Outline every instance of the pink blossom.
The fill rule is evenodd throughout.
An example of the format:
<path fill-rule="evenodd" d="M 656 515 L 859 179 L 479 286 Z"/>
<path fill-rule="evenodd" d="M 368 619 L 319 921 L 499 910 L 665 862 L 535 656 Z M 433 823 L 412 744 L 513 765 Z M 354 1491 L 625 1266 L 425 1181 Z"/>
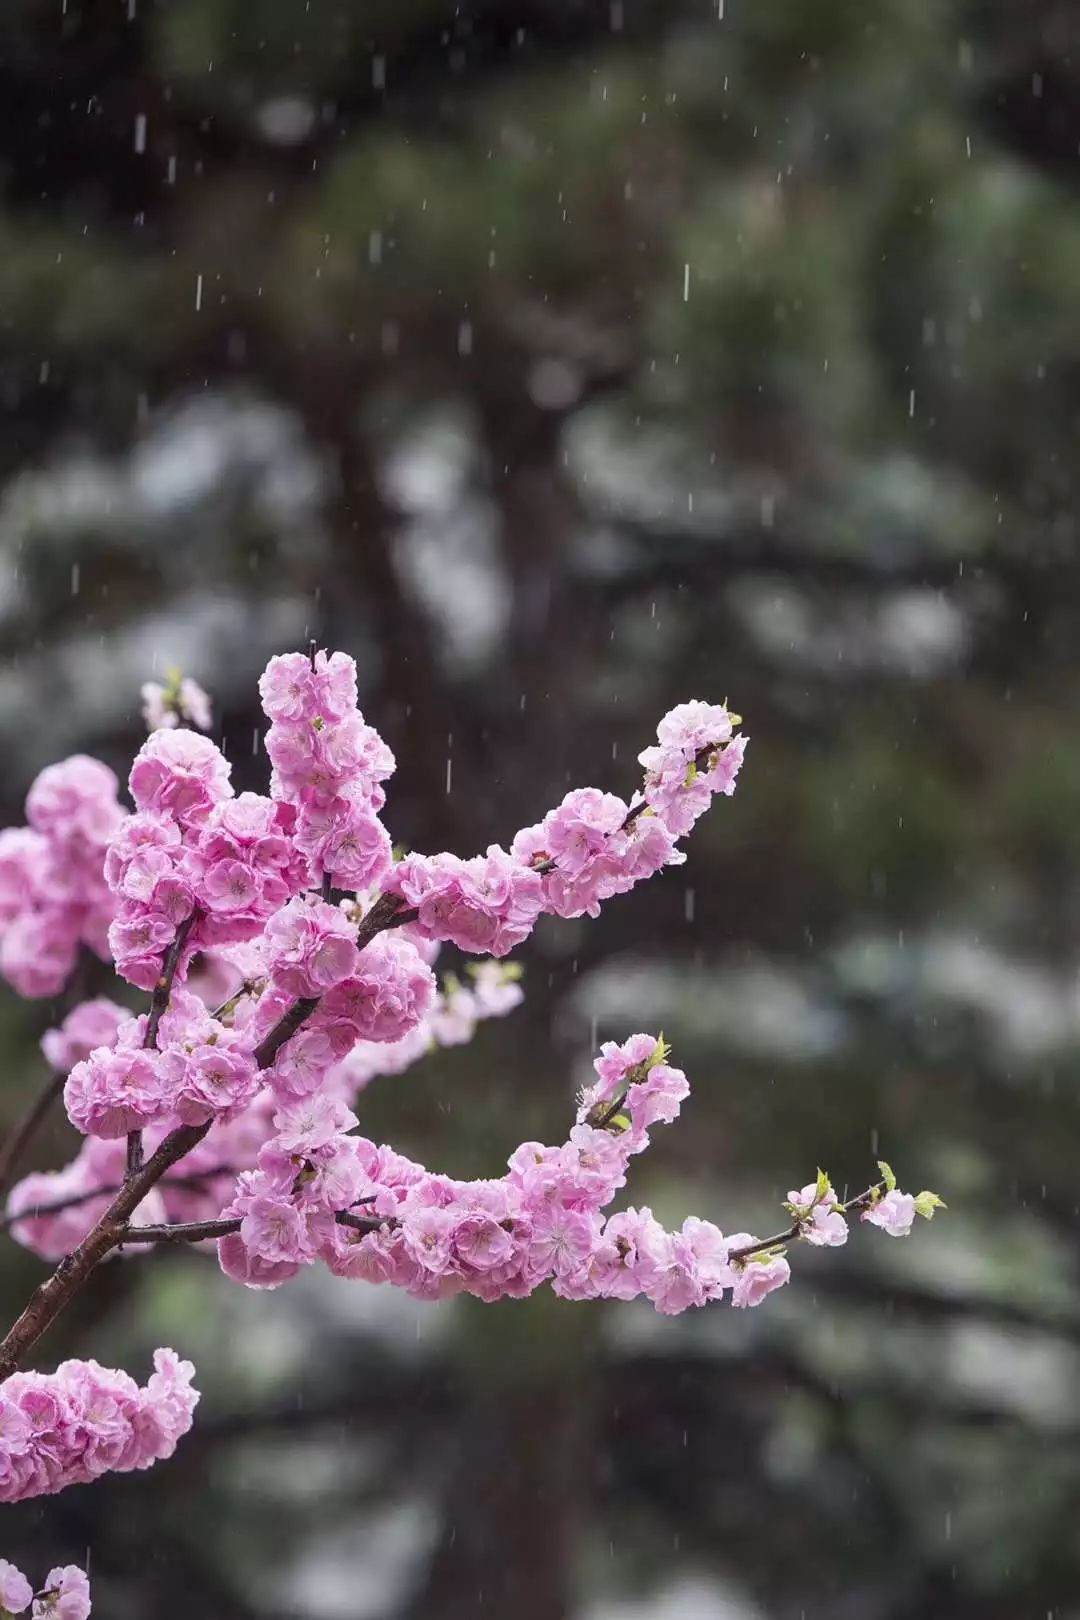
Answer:
<path fill-rule="evenodd" d="M 0 1558 L 0 1609 L 11 1615 L 20 1613 L 29 1607 L 33 1596 L 31 1585 L 23 1573 L 7 1560 Z"/>
<path fill-rule="evenodd" d="M 369 804 L 336 796 L 326 807 L 313 806 L 306 810 L 298 842 L 308 856 L 315 871 L 331 874 L 339 887 L 361 890 L 383 882 L 392 865 L 392 852 L 389 834 Z"/>
<path fill-rule="evenodd" d="M 0 927 L 7 927 L 24 911 L 46 898 L 49 878 L 50 842 L 45 836 L 26 827 L 0 830 Z"/>
<path fill-rule="evenodd" d="M 103 849 L 124 813 L 117 800 L 118 780 L 109 767 L 87 755 L 75 755 L 57 764 L 45 768 L 34 781 L 26 800 L 27 821 L 34 830 L 51 838 L 61 838 L 65 843 L 77 838 L 95 849 Z"/>
<path fill-rule="evenodd" d="M 231 768 L 218 748 L 208 739 L 189 730 L 161 730 L 153 731 L 137 754 L 129 779 L 129 787 L 138 810 L 170 814 L 184 826 L 195 825 L 205 819 L 214 805 L 232 794 L 229 779 Z"/>
<path fill-rule="evenodd" d="M 738 1264 L 735 1269 L 731 1304 L 736 1307 L 752 1307 L 758 1305 L 770 1292 L 786 1284 L 790 1278 L 790 1265 L 783 1256 L 763 1256 L 750 1258 Z M 729 1240 L 730 1248 L 738 1248 L 754 1241 L 750 1235 L 741 1233 Z"/>
<path fill-rule="evenodd" d="M 263 1194 L 254 1198 L 244 1215 L 239 1235 L 245 1248 L 257 1258 L 270 1264 L 295 1263 L 308 1258 L 310 1253 L 304 1221 L 299 1211 L 284 1197 Z"/>
<path fill-rule="evenodd" d="M 349 1111 L 341 1101 L 319 1094 L 280 1107 L 274 1117 L 277 1146 L 285 1153 L 305 1157 L 330 1144 L 335 1137 L 351 1129 L 357 1123 L 356 1116 Z"/>
<path fill-rule="evenodd" d="M 64 1090 L 65 1106 L 72 1124 L 83 1133 L 110 1139 L 142 1128 L 169 1112 L 170 1096 L 162 1055 L 157 1051 L 99 1048 L 70 1072 Z"/>
<path fill-rule="evenodd" d="M 313 902 L 297 897 L 272 915 L 266 925 L 270 972 L 278 985 L 294 996 L 319 996 L 346 978 L 355 970 L 358 960 L 353 927 L 339 910 L 322 902 Z"/>
<path fill-rule="evenodd" d="M 47 1060 L 58 1073 L 66 1072 L 88 1056 L 94 1048 L 110 1045 L 114 1042 L 119 1028 L 129 1015 L 126 1010 L 107 998 L 100 997 L 78 1004 L 67 1016 L 58 1028 L 47 1031 L 41 1041 L 41 1048 Z"/>
<path fill-rule="evenodd" d="M 43 1589 L 33 1600 L 32 1620 L 87 1620 L 92 1608 L 88 1577 L 77 1565 L 53 1568 L 47 1576 Z"/>
<path fill-rule="evenodd" d="M 892 1237 L 901 1237 L 910 1234 L 916 1213 L 914 1196 L 895 1189 L 885 1193 L 878 1201 L 863 1212 L 861 1219 L 880 1228 Z"/>
<path fill-rule="evenodd" d="M 274 1289 L 296 1276 L 300 1268 L 300 1262 L 288 1260 L 270 1261 L 248 1246 L 243 1237 L 238 1233 L 223 1237 L 218 1244 L 218 1258 L 222 1271 L 233 1281 L 253 1289 Z"/>
<path fill-rule="evenodd" d="M 264 711 L 271 720 L 291 722 L 320 718 L 325 721 L 339 720 L 356 707 L 357 696 L 356 665 L 353 659 L 338 651 L 330 655 L 321 650 L 316 655 L 314 671 L 308 656 L 298 653 L 280 655 L 271 659 L 259 681 L 259 689 Z"/>
<path fill-rule="evenodd" d="M 823 1202 L 815 1205 L 811 1211 L 808 1221 L 803 1225 L 802 1236 L 813 1246 L 840 1246 L 847 1242 L 848 1228 L 843 1214 L 837 1209 Z"/>
<path fill-rule="evenodd" d="M 337 1060 L 338 1053 L 334 1042 L 326 1030 L 309 1026 L 302 1029 L 281 1048 L 268 1077 L 276 1094 L 295 1097 L 307 1096 L 317 1090 Z"/>
<path fill-rule="evenodd" d="M 571 878 L 579 875 L 592 859 L 604 850 L 611 835 L 620 830 L 628 813 L 628 805 L 615 796 L 590 787 L 569 792 L 558 808 L 548 813 L 543 824 L 548 851 L 563 873 Z"/>
<path fill-rule="evenodd" d="M 24 911 L 9 925 L 0 941 L 0 973 L 21 996 L 33 998 L 55 995 L 61 990 L 75 965 L 78 950 L 81 916 L 62 906 L 47 909 Z"/>
<path fill-rule="evenodd" d="M 352 974 L 329 991 L 319 1008 L 318 1021 L 342 1020 L 352 1027 L 354 1040 L 395 1042 L 410 1032 L 432 1009 L 436 991 L 435 976 L 411 942 L 389 933 L 376 937 L 357 958 Z"/>
<path fill-rule="evenodd" d="M 262 1079 L 251 1052 L 242 1046 L 225 1042 L 215 1035 L 208 1041 L 194 1045 L 182 1059 L 172 1052 L 166 1054 L 165 1062 L 174 1079 L 171 1095 L 172 1108 L 183 1123 L 197 1125 L 216 1117 L 228 1118 L 239 1112 L 251 1102 L 261 1087 Z"/>
<path fill-rule="evenodd" d="M 173 679 L 168 686 L 153 682 L 145 682 L 141 688 L 143 720 L 149 731 L 165 728 L 173 729 L 185 723 L 205 732 L 210 730 L 212 723 L 212 708 L 210 698 L 203 688 L 189 676 L 177 681 Z"/>

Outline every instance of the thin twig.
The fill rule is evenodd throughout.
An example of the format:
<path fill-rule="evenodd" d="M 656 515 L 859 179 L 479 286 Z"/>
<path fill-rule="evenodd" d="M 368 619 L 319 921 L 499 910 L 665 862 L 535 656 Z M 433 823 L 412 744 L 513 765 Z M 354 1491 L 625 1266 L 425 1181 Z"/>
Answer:
<path fill-rule="evenodd" d="M 16 1125 L 12 1133 L 0 1147 L 0 1196 L 7 1190 L 21 1156 L 46 1119 L 52 1106 L 62 1094 L 67 1075 L 61 1073 L 49 1076 L 41 1094 L 31 1103 Z M 89 954 L 84 950 L 80 955 L 57 1012 L 65 1016 L 76 1008 L 86 997 L 91 986 L 88 981 L 90 965 Z"/>
<path fill-rule="evenodd" d="M 156 1049 L 160 1021 L 168 1007 L 172 988 L 187 939 L 200 914 L 196 908 L 180 925 L 164 960 L 162 973 L 154 987 L 143 1043 L 143 1049 Z M 127 1149 L 126 1168 L 129 1178 L 137 1173 L 143 1164 L 143 1143 L 141 1130 L 134 1130 L 127 1134 Z"/>
<path fill-rule="evenodd" d="M 37 1132 L 57 1098 L 61 1095 L 67 1078 L 64 1073 L 54 1073 L 47 1084 L 26 1110 L 13 1131 L 0 1148 L 0 1195 L 6 1190 L 17 1163 L 23 1152 Z"/>
<path fill-rule="evenodd" d="M 355 1215 L 349 1210 L 336 1212 L 335 1219 L 338 1224 L 363 1233 L 369 1233 L 388 1226 L 394 1226 L 398 1224 L 397 1217 L 383 1217 Z"/>
<path fill-rule="evenodd" d="M 205 1221 L 140 1226 L 128 1225 L 117 1239 L 117 1248 L 132 1243 L 156 1244 L 189 1243 L 216 1240 L 240 1231 L 242 1218 L 222 1218 Z M 397 1223 L 396 1217 L 376 1217 L 356 1215 L 346 1210 L 334 1214 L 337 1223 L 366 1234 Z"/>
<path fill-rule="evenodd" d="M 29 1206 L 17 1213 L 10 1213 L 0 1219 L 0 1232 L 4 1232 L 23 1222 L 58 1214 L 116 1194 L 120 1191 L 123 1183 L 114 1183 L 94 1188 L 56 1200 Z M 160 1185 L 162 1191 L 179 1190 L 201 1190 L 204 1183 L 223 1177 L 234 1179 L 237 1173 L 232 1166 L 219 1166 L 209 1169 L 163 1179 Z"/>
<path fill-rule="evenodd" d="M 805 1222 L 797 1220 L 789 1228 L 768 1238 L 728 1251 L 727 1258 L 730 1261 L 742 1260 L 796 1240 L 802 1236 Z M 882 1181 L 868 1188 L 862 1193 L 844 1203 L 831 1206 L 837 1213 L 844 1214 L 863 1207 L 871 1202 L 875 1194 L 881 1192 L 884 1186 Z"/>
<path fill-rule="evenodd" d="M 209 1130 L 211 1121 L 199 1126 L 181 1126 L 171 1132 L 139 1170 L 125 1180 L 123 1186 L 86 1238 L 60 1263 L 50 1277 L 38 1287 L 0 1345 L 0 1382 L 14 1372 L 23 1356 L 32 1348 L 117 1242 L 134 1211 L 171 1166 L 201 1142 Z"/>

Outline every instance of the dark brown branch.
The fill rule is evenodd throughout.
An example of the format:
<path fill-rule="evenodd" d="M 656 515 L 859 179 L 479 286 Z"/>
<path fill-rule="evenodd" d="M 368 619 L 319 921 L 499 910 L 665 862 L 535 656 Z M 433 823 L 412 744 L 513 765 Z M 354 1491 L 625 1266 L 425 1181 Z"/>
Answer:
<path fill-rule="evenodd" d="M 140 1226 L 128 1225 L 117 1240 L 117 1248 L 131 1243 L 160 1244 L 189 1243 L 220 1239 L 239 1231 L 242 1224 L 241 1218 L 224 1218 L 204 1221 Z M 354 1215 L 349 1211 L 340 1211 L 334 1216 L 337 1223 L 363 1233 L 369 1233 L 389 1225 L 396 1224 L 396 1218 Z"/>
<path fill-rule="evenodd" d="M 209 1122 L 199 1126 L 181 1126 L 169 1134 L 148 1161 L 129 1177 L 87 1237 L 57 1267 L 51 1276 L 35 1290 L 27 1305 L 0 1345 L 0 1382 L 14 1372 L 23 1356 L 32 1348 L 121 1237 L 131 1215 L 168 1169 L 201 1142 L 211 1126 Z"/>
<path fill-rule="evenodd" d="M 132 1243 L 159 1244 L 178 1244 L 215 1240 L 239 1231 L 241 1224 L 240 1217 L 159 1225 L 127 1226 L 117 1241 L 117 1248 Z"/>
<path fill-rule="evenodd" d="M 186 942 L 200 914 L 196 908 L 180 925 L 164 960 L 162 973 L 153 990 L 143 1044 L 143 1049 L 156 1049 L 158 1032 L 161 1019 L 168 1007 L 173 985 Z M 143 1162 L 142 1130 L 128 1132 L 126 1169 L 129 1177 L 138 1172 Z"/>
<path fill-rule="evenodd" d="M 348 1210 L 337 1212 L 335 1219 L 338 1224 L 363 1233 L 369 1233 L 384 1227 L 397 1225 L 397 1217 L 382 1217 L 357 1215 Z"/>
<path fill-rule="evenodd" d="M 57 1098 L 61 1095 L 67 1078 L 62 1072 L 53 1075 L 34 1101 L 30 1105 L 0 1149 L 0 1195 L 6 1190 L 17 1163 L 23 1152 L 37 1132 Z"/>
<path fill-rule="evenodd" d="M 45 1216 L 60 1214 L 100 1199 L 113 1196 L 120 1191 L 123 1183 L 114 1183 L 101 1186 L 55 1200 L 29 1206 L 17 1213 L 11 1213 L 0 1219 L 0 1232 L 9 1230 L 22 1222 Z M 231 1166 L 219 1166 L 209 1169 L 164 1179 L 161 1184 L 162 1190 L 200 1190 L 206 1182 L 223 1177 L 234 1179 L 237 1173 Z"/>

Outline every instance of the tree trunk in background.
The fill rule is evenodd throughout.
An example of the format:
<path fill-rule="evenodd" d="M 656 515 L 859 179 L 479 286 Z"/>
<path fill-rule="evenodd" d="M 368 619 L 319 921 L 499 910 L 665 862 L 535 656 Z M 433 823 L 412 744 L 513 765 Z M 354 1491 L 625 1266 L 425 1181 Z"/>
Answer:
<path fill-rule="evenodd" d="M 584 1432 L 582 1391 L 571 1379 L 526 1379 L 510 1387 L 492 1383 L 478 1366 L 472 1401 L 466 1407 L 458 1430 L 443 1497 L 445 1518 L 426 1578 L 402 1614 L 408 1620 L 561 1620 L 570 1613 L 575 1557 L 574 1535 L 580 1522 L 589 1448 Z"/>

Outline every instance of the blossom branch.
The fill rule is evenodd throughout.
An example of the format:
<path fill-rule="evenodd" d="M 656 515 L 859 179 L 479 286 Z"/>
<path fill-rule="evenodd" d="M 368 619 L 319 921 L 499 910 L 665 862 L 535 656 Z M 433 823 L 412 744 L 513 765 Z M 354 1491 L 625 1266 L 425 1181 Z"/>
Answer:
<path fill-rule="evenodd" d="M 732 1261 L 745 1260 L 800 1239 L 807 1222 L 803 1219 L 796 1219 L 788 1228 L 768 1238 L 728 1251 L 728 1259 Z M 847 1202 L 833 1206 L 838 1214 L 845 1215 L 870 1206 L 885 1189 L 886 1182 L 878 1182 Z"/>
<path fill-rule="evenodd" d="M 37 1288 L 0 1345 L 0 1381 L 10 1375 L 118 1241 L 134 1211 L 170 1168 L 203 1140 L 210 1128 L 211 1120 L 201 1125 L 178 1127 L 166 1137 L 152 1156 L 126 1178 L 119 1192 L 83 1242 L 61 1261 L 51 1276 Z"/>
<path fill-rule="evenodd" d="M 149 1244 L 180 1244 L 216 1240 L 239 1231 L 242 1225 L 242 1217 L 177 1223 L 126 1227 L 116 1238 L 116 1246 L 120 1247 L 130 1243 Z M 335 1213 L 335 1220 L 339 1224 L 364 1233 L 372 1232 L 396 1224 L 395 1218 L 357 1215 L 348 1210 Z"/>

